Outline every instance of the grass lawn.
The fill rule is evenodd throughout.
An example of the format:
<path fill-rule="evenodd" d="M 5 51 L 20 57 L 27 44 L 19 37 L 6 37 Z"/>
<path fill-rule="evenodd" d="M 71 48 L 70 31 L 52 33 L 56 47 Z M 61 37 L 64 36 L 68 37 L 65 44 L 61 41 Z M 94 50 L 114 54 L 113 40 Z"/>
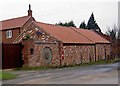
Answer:
<path fill-rule="evenodd" d="M 0 80 L 5 80 L 12 79 L 16 78 L 16 75 L 10 73 L 5 71 L 0 71 Z"/>

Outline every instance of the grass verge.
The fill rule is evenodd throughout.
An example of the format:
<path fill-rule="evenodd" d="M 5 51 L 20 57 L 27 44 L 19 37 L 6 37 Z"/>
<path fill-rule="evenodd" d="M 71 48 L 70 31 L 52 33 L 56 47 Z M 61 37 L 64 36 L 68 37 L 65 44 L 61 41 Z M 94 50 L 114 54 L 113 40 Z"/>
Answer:
<path fill-rule="evenodd" d="M 97 65 L 102 64 L 108 64 L 118 62 L 120 61 L 120 59 L 112 59 L 110 60 L 100 60 L 95 62 L 91 62 L 78 64 L 72 64 L 66 65 L 66 64 L 62 66 L 57 66 L 51 67 L 53 66 L 41 67 L 26 67 L 16 68 L 13 70 L 45 70 L 52 69 L 63 68 L 70 67 L 83 66 Z"/>
<path fill-rule="evenodd" d="M 10 73 L 5 71 L 0 71 L 0 80 L 5 80 L 12 79 L 16 78 L 16 75 Z"/>
<path fill-rule="evenodd" d="M 58 67 L 59 68 L 71 67 L 84 66 L 97 65 L 104 64 L 108 64 L 113 63 L 120 62 L 120 58 L 113 58 L 115 59 L 105 60 L 101 60 L 94 62 L 94 61 L 86 63 L 75 64 L 71 64 L 67 65 L 66 64 L 62 66 Z"/>
<path fill-rule="evenodd" d="M 14 70 L 45 70 L 53 68 L 51 67 L 29 67 L 25 66 L 25 67 L 18 68 L 14 68 Z"/>

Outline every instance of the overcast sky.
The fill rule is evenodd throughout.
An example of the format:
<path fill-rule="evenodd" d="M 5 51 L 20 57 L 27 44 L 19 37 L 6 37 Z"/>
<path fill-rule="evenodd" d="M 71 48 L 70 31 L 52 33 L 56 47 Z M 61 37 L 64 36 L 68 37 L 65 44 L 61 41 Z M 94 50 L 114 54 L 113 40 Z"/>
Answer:
<path fill-rule="evenodd" d="M 120 0 L 1 0 L 0 3 L 0 11 L 1 9 L 0 16 L 0 21 L 3 20 L 18 17 L 25 16 L 27 15 L 28 5 L 31 4 L 31 7 L 33 11 L 33 17 L 38 21 L 46 23 L 54 24 L 59 22 L 59 21 L 63 22 L 67 22 L 71 20 L 73 20 L 78 28 L 80 24 L 80 23 L 85 20 L 86 24 L 88 20 L 92 12 L 93 12 L 95 17 L 96 21 L 100 27 L 103 33 L 104 32 L 106 31 L 106 28 L 111 27 L 115 24 L 117 24 L 118 20 L 118 1 Z"/>

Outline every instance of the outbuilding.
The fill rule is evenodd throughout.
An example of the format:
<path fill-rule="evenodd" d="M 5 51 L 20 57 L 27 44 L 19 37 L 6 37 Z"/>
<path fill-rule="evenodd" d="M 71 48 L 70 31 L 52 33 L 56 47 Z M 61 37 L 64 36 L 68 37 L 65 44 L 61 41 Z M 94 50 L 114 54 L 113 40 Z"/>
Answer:
<path fill-rule="evenodd" d="M 95 32 L 91 30 L 79 29 L 81 28 L 66 27 L 55 25 L 38 22 L 34 21 L 27 30 L 23 33 L 24 35 L 25 36 L 21 35 L 21 38 L 24 46 L 22 54 L 23 55 L 24 65 L 27 66 L 51 66 L 70 65 L 83 63 L 87 63 L 92 61 L 96 61 L 104 59 L 107 59 L 110 55 L 110 51 L 111 45 L 109 41 L 99 35 Z M 20 39 L 19 41 L 21 41 Z"/>

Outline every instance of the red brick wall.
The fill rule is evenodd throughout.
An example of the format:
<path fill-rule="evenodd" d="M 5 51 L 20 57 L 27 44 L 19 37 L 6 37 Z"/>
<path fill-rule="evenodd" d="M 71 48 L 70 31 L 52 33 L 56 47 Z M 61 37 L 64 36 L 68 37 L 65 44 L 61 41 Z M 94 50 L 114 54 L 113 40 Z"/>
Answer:
<path fill-rule="evenodd" d="M 38 27 L 32 24 L 31 24 L 27 30 L 20 36 L 20 39 L 24 39 L 25 35 L 25 34 L 29 34 L 30 35 L 30 39 L 34 39 L 32 40 L 30 40 L 22 41 L 24 46 L 23 51 L 23 59 L 28 59 L 26 60 L 25 61 L 25 65 L 30 66 L 55 66 L 60 65 L 60 61 L 59 50 L 59 42 L 57 42 L 57 40 L 53 37 L 46 33 L 41 29 L 39 28 L 38 32 L 42 33 L 41 34 L 37 34 L 37 30 L 34 28 L 38 28 Z M 42 56 L 42 52 L 45 47 L 49 47 L 52 51 L 52 56 L 53 56 L 52 60 L 50 64 L 46 64 Z M 30 55 L 30 48 L 33 48 L 35 53 L 33 54 L 35 55 Z"/>
<path fill-rule="evenodd" d="M 109 57 L 111 52 L 111 44 L 96 44 L 96 60 L 100 60 L 105 59 Z"/>
<path fill-rule="evenodd" d="M 12 38 L 7 38 L 6 35 L 6 31 L 8 30 L 3 30 L 2 33 L 2 42 L 5 43 L 12 43 L 15 39 L 16 38 L 17 38 L 19 34 L 19 29 L 21 28 L 17 28 L 15 29 L 11 29 L 12 31 Z"/>
<path fill-rule="evenodd" d="M 40 43 L 35 43 L 34 40 L 26 40 L 28 41 L 24 41 L 23 44 L 24 46 L 22 54 L 23 54 L 23 58 L 25 65 L 23 66 L 27 65 L 25 66 L 56 66 L 60 65 L 60 61 L 59 50 L 59 44 L 57 43 L 52 43 L 48 44 L 46 43 L 42 43 L 38 44 Z M 49 64 L 45 62 L 45 61 L 42 55 L 44 53 L 42 52 L 45 47 L 49 47 L 52 51 L 52 59 L 50 63 Z M 30 49 L 33 48 L 34 49 L 34 53 L 32 54 L 30 53 Z"/>
<path fill-rule="evenodd" d="M 45 42 L 43 43 L 39 41 L 35 42 L 35 41 L 31 39 L 32 40 L 23 41 L 24 48 L 23 49 L 23 59 L 25 63 L 26 66 L 59 66 L 60 64 L 63 65 L 68 65 L 75 64 L 86 63 L 92 61 L 98 60 L 105 59 L 105 55 L 107 59 L 108 55 L 110 55 L 110 45 L 106 44 L 97 44 L 96 46 L 94 45 L 63 45 L 60 50 L 60 47 L 58 42 L 54 43 Z M 49 47 L 51 49 L 52 53 L 52 59 L 50 63 L 48 65 L 45 61 L 42 55 L 44 53 L 42 52 L 45 47 Z M 34 54 L 31 54 L 30 51 L 31 48 L 35 49 L 34 50 Z M 95 46 L 96 48 L 96 59 L 95 56 Z M 63 53 L 60 53 L 61 52 Z"/>
<path fill-rule="evenodd" d="M 64 51 L 64 57 L 63 64 L 69 65 L 70 64 L 78 64 L 83 63 L 90 62 L 90 58 L 91 56 L 91 61 L 94 61 L 95 60 L 95 56 L 94 45 L 68 45 L 70 46 L 65 46 L 63 47 Z"/>
<path fill-rule="evenodd" d="M 116 39 L 118 40 L 113 40 L 111 46 L 112 50 L 111 51 L 111 57 L 113 58 L 117 57 L 120 58 L 120 39 Z"/>
<path fill-rule="evenodd" d="M 15 40 L 17 41 L 21 38 L 16 39 L 18 40 L 15 39 L 20 35 L 20 32 L 21 34 L 23 30 L 27 28 L 29 28 L 27 27 L 31 25 L 29 25 L 33 20 L 33 18 L 30 18 L 23 26 L 23 27 L 13 29 L 13 28 L 10 29 L 9 27 L 8 30 L 13 30 L 12 31 L 13 35 L 12 33 L 12 38 L 6 38 L 6 32 L 7 30 L 3 30 L 2 33 L 2 42 L 5 43 L 11 43 L 15 42 Z"/>

